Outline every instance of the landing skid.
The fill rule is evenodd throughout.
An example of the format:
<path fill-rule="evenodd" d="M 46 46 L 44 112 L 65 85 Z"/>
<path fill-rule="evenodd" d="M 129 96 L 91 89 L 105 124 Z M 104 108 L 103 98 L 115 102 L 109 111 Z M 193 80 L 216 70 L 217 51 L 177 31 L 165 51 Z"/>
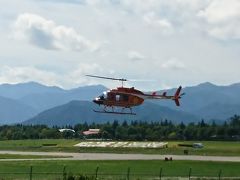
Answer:
<path fill-rule="evenodd" d="M 107 111 L 101 111 L 95 110 L 93 109 L 94 112 L 99 113 L 113 114 L 126 115 L 136 115 L 136 113 L 128 112 L 130 113 L 125 112 L 121 112 Z"/>

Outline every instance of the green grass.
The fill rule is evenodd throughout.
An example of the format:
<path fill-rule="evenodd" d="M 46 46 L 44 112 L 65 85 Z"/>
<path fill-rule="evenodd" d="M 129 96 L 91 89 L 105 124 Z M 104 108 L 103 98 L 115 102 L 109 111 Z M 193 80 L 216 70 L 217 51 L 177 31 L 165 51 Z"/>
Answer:
<path fill-rule="evenodd" d="M 36 161 L 2 162 L 0 164 L 0 177 L 16 178 L 19 179 L 29 177 L 30 167 L 31 165 L 33 168 L 33 179 L 55 179 L 62 178 L 63 168 L 66 165 L 66 172 L 74 174 L 82 174 L 95 175 L 95 171 L 98 166 L 99 168 L 98 175 L 103 178 L 109 177 L 109 179 L 115 179 L 126 178 L 128 168 L 130 168 L 130 176 L 133 179 L 141 178 L 139 179 L 158 177 L 159 175 L 161 167 L 163 176 L 171 177 L 176 176 L 188 177 L 190 167 L 192 172 L 191 175 L 200 177 L 203 176 L 213 177 L 217 177 L 220 170 L 222 170 L 222 176 L 229 177 L 240 177 L 240 163 L 232 162 L 216 162 L 182 161 L 168 161 L 152 160 L 146 161 L 142 160 L 140 161 Z M 52 174 L 46 175 L 40 173 L 60 173 L 58 174 Z M 11 174 L 13 173 L 26 173 L 24 174 Z"/>
<path fill-rule="evenodd" d="M 69 139 L 71 140 L 61 139 L 36 139 L 32 140 L 8 140 L 0 141 L 0 149 L 5 149 L 18 148 L 22 149 L 23 148 L 43 148 L 48 144 L 56 144 L 58 148 L 59 147 L 71 147 L 75 144 L 79 142 L 79 140 Z"/>
<path fill-rule="evenodd" d="M 30 166 L 33 166 L 33 173 L 39 173 L 37 174 L 33 174 L 33 179 L 62 179 L 63 166 L 66 165 L 66 169 L 68 173 L 71 172 L 74 174 L 94 174 L 97 166 L 99 169 L 99 173 L 101 178 L 116 179 L 126 179 L 127 170 L 130 166 L 130 179 L 151 179 L 156 178 L 159 174 L 160 168 L 162 168 L 163 176 L 182 176 L 187 177 L 191 167 L 192 171 L 192 176 L 208 176 L 215 177 L 218 175 L 220 168 L 222 171 L 222 176 L 229 177 L 240 177 L 240 163 L 232 162 L 210 162 L 188 161 L 173 161 L 171 162 L 159 161 L 91 161 L 40 161 L 36 160 L 34 161 L 0 162 L 0 179 L 29 179 Z M 10 150 L 33 151 L 54 151 L 77 152 L 100 152 L 123 153 L 135 153 L 158 154 L 183 154 L 183 149 L 189 149 L 189 154 L 200 155 L 213 155 L 236 156 L 240 156 L 240 142 L 207 141 L 202 141 L 204 148 L 200 149 L 187 148 L 183 147 L 178 147 L 177 144 L 182 143 L 194 143 L 189 141 L 185 142 L 170 141 L 167 149 L 157 149 L 135 148 L 84 148 L 74 147 L 72 146 L 80 142 L 80 140 L 50 139 L 44 140 L 20 140 L 0 141 L 0 150 Z M 115 174 L 115 176 L 111 175 L 100 175 L 103 174 Z M 22 157 L 24 156 L 14 155 L 19 157 L 12 157 L 15 158 Z M 46 174 L 40 174 L 46 172 L 50 174 Z M 0 154 L 0 158 L 4 156 Z M 51 174 L 55 172 L 59 174 Z M 7 156 L 10 158 L 11 155 Z"/>
<path fill-rule="evenodd" d="M 64 158 L 68 156 L 60 156 L 44 155 L 26 155 L 10 154 L 0 154 L 0 159 L 34 159 L 49 158 L 60 158 L 58 157 Z"/>
<path fill-rule="evenodd" d="M 70 139 L 72 140 L 58 139 L 46 139 L 42 140 L 18 140 L 0 141 L 0 150 L 10 150 L 33 151 L 54 151 L 77 152 L 97 152 L 120 153 L 133 153 L 156 154 L 183 154 L 184 149 L 189 149 L 189 154 L 194 155 L 213 155 L 236 156 L 240 156 L 240 142 L 210 141 L 202 141 L 204 148 L 200 149 L 189 148 L 183 147 L 178 147 L 177 144 L 182 143 L 187 143 L 200 142 L 198 141 L 189 141 L 185 142 L 181 141 L 169 141 L 168 148 L 164 149 L 158 149 L 136 148 L 108 148 L 110 147 L 104 148 L 86 148 L 74 147 L 72 146 L 82 141 L 78 140 Z"/>

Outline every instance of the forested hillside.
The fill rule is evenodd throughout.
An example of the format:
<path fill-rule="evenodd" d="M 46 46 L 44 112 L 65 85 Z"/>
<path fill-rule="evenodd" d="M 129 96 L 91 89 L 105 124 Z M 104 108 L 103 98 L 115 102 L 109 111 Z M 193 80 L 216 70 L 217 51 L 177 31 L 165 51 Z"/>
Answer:
<path fill-rule="evenodd" d="M 82 133 L 90 128 L 96 128 L 100 129 L 101 134 L 97 135 L 90 136 L 87 138 L 99 138 L 117 140 L 135 140 L 139 141 L 146 140 L 152 141 L 165 140 L 240 140 L 240 116 L 234 116 L 227 121 L 220 125 L 213 122 L 210 125 L 203 120 L 197 123 L 193 123 L 185 124 L 184 123 L 174 124 L 171 121 L 167 120 L 159 122 L 142 122 L 134 121 L 130 123 L 124 121 L 120 124 L 117 120 L 111 123 L 98 124 L 94 123 L 89 124 L 85 123 L 76 125 L 75 126 L 49 127 L 45 125 L 19 125 L 9 126 L 5 125 L 0 127 L 0 140 L 21 139 L 33 139 L 56 138 L 85 138 Z M 75 133 L 70 131 L 66 131 L 62 133 L 59 130 L 59 128 L 65 128 L 74 129 Z"/>

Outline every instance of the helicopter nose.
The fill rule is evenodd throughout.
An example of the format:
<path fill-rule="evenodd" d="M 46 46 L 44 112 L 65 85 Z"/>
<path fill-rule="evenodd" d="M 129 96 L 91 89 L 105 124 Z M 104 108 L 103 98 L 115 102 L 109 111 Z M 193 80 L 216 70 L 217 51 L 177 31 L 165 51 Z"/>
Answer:
<path fill-rule="evenodd" d="M 95 103 L 99 105 L 103 104 L 103 101 L 98 99 L 99 98 L 96 98 L 92 101 Z"/>

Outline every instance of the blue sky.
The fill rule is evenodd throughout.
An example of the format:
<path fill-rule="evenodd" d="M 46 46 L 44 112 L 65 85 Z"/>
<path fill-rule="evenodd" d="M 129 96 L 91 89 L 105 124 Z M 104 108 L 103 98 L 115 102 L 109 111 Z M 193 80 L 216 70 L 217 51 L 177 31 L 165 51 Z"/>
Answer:
<path fill-rule="evenodd" d="M 57 85 L 67 89 L 74 87 L 93 84 L 103 84 L 109 87 L 114 87 L 119 83 L 102 80 L 87 78 L 84 74 L 90 74 L 132 79 L 155 80 L 147 82 L 130 82 L 126 85 L 133 86 L 147 90 L 174 87 L 180 85 L 189 86 L 208 81 L 216 84 L 223 85 L 239 82 L 240 72 L 240 0 L 234 0 L 112 0 L 1 0 L 0 5 L 0 34 L 1 38 L 0 45 L 0 83 L 15 83 L 31 81 L 36 81 L 48 85 Z"/>

